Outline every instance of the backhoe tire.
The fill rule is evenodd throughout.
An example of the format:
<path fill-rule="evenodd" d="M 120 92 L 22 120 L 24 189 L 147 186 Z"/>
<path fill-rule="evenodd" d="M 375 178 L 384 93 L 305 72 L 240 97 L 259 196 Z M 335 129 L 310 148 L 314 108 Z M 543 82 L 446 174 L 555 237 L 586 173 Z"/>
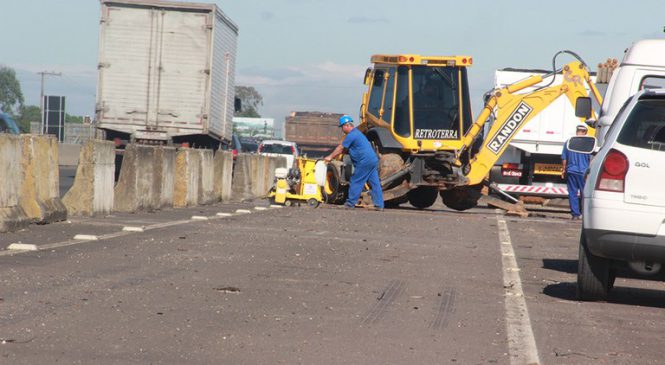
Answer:
<path fill-rule="evenodd" d="M 481 196 L 482 185 L 475 185 L 473 186 L 467 186 L 457 187 L 453 189 L 441 191 L 440 193 L 443 203 L 448 207 L 455 210 L 462 211 L 470 209 L 478 205 L 477 203 Z"/>
<path fill-rule="evenodd" d="M 615 276 L 611 269 L 611 263 L 608 259 L 596 256 L 589 251 L 587 247 L 583 231 L 580 237 L 576 294 L 578 299 L 586 301 L 607 300 L 609 293 L 613 287 Z"/>
<path fill-rule="evenodd" d="M 346 196 L 348 191 L 347 187 L 341 185 L 341 180 L 339 175 L 339 171 L 333 164 L 328 164 L 327 169 L 326 182 L 326 186 L 322 187 L 322 193 L 325 201 L 329 204 L 337 204 L 335 205 L 343 204 L 346 199 Z"/>
<path fill-rule="evenodd" d="M 421 186 L 411 190 L 407 194 L 408 200 L 410 204 L 419 209 L 423 209 L 427 208 L 431 206 L 436 202 L 438 189 L 435 187 L 425 186 Z"/>

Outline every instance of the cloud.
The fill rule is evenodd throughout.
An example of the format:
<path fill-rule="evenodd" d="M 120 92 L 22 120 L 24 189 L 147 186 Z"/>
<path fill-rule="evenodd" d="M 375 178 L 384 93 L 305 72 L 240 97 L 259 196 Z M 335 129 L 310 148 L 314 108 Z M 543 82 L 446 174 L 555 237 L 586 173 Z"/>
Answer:
<path fill-rule="evenodd" d="M 353 24 L 364 24 L 383 23 L 387 23 L 391 22 L 386 18 L 380 17 L 369 17 L 359 16 L 355 16 L 348 19 L 347 22 Z"/>

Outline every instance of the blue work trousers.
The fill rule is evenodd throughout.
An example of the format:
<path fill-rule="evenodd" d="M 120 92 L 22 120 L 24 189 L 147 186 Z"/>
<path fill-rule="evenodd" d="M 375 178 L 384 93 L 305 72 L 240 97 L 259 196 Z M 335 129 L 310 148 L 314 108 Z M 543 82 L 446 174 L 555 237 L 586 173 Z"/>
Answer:
<path fill-rule="evenodd" d="M 366 182 L 368 181 L 371 189 L 370 193 L 374 206 L 378 208 L 383 208 L 384 206 L 382 190 L 378 172 L 378 163 L 361 163 L 354 166 L 354 171 L 351 177 L 347 200 L 345 204 L 348 206 L 355 206 L 359 199 Z"/>
<path fill-rule="evenodd" d="M 566 173 L 566 177 L 568 192 L 569 202 L 572 216 L 577 217 L 581 216 L 580 204 L 582 200 L 582 196 L 584 188 L 585 182 L 584 175 L 576 173 Z"/>

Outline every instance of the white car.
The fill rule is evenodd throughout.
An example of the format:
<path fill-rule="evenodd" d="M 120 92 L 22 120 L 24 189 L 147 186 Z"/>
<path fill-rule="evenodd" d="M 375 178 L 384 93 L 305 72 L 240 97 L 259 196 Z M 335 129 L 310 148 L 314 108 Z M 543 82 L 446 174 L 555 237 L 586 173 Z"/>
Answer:
<path fill-rule="evenodd" d="M 578 298 L 584 300 L 605 300 L 613 287 L 616 268 L 625 264 L 640 275 L 654 275 L 659 272 L 665 260 L 665 89 L 642 90 L 629 99 L 614 120 L 605 137 L 601 148 L 591 162 L 583 196 L 583 224 L 579 250 L 577 285 Z"/>
<path fill-rule="evenodd" d="M 286 157 L 287 161 L 287 167 L 290 168 L 292 167 L 295 160 L 298 156 L 298 148 L 296 143 L 287 141 L 277 140 L 263 140 L 259 145 L 257 152 L 262 155 L 271 156 L 281 156 Z"/>

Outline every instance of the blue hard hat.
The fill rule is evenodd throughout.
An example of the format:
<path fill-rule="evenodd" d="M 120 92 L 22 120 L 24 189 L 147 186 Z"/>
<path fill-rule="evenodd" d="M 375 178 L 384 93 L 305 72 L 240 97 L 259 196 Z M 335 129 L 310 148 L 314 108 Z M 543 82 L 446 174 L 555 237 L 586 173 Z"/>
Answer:
<path fill-rule="evenodd" d="M 343 115 L 339 120 L 339 127 L 341 127 L 346 124 L 349 123 L 353 124 L 353 120 L 350 116 L 346 115 Z"/>

